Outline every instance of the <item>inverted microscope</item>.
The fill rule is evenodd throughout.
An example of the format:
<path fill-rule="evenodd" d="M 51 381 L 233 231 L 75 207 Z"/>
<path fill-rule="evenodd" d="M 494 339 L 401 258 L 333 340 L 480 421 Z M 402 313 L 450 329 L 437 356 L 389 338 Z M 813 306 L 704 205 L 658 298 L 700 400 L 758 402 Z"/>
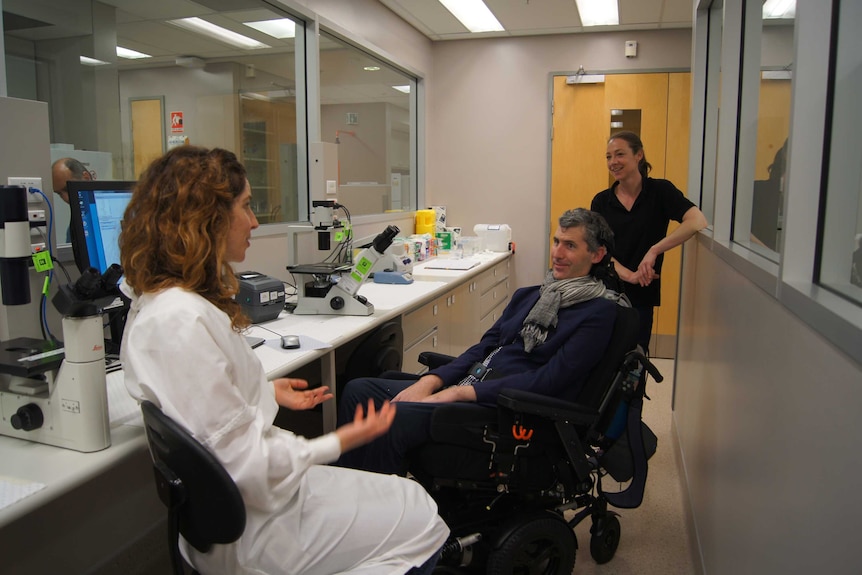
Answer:
<path fill-rule="evenodd" d="M 365 297 L 356 294 L 360 287 L 369 277 L 376 262 L 384 257 L 386 250 L 400 231 L 398 227 L 390 225 L 375 237 L 370 246 L 364 249 L 355 259 L 353 266 L 327 263 L 291 266 L 287 269 L 295 274 L 312 276 L 311 280 L 297 283 L 297 305 L 292 313 L 300 315 L 326 314 L 366 316 L 374 313 L 374 306 Z"/>
<path fill-rule="evenodd" d="M 64 345 L 54 341 L 20 337 L 0 343 L 0 434 L 12 437 L 84 452 L 95 452 L 111 445 L 106 380 L 103 312 L 116 305 L 120 294 L 117 283 L 122 274 L 121 268 L 115 265 L 100 275 L 96 269 L 87 270 L 74 285 L 63 285 L 51 302 L 63 316 L 62 324 Z M 18 186 L 0 186 L 0 283 L 3 305 L 24 305 L 30 303 L 29 270 L 28 264 L 31 254 L 26 188 Z"/>

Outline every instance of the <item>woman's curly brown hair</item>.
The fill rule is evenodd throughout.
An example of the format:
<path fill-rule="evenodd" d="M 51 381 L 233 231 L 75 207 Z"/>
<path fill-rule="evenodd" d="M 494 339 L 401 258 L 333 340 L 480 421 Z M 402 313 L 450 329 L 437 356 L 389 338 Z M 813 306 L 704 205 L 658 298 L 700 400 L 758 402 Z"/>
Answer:
<path fill-rule="evenodd" d="M 182 146 L 173 149 L 151 163 L 136 185 L 124 215 L 122 231 L 119 238 L 121 261 L 126 281 L 138 295 L 173 287 L 179 287 L 198 293 L 227 314 L 234 329 L 238 331 L 251 324 L 234 298 L 238 290 L 238 284 L 232 268 L 225 258 L 234 200 L 243 193 L 246 183 L 246 170 L 233 153 L 222 149 L 209 149 L 192 146 Z"/>

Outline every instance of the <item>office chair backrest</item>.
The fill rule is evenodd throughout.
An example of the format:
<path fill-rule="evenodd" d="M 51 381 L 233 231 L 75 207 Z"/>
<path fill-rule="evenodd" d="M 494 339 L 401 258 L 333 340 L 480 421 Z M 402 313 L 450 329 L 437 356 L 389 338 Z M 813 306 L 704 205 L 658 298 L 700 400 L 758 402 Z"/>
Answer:
<path fill-rule="evenodd" d="M 172 547 L 172 553 L 176 552 L 176 529 L 193 547 L 205 553 L 214 544 L 226 544 L 236 541 L 244 532 L 246 521 L 246 511 L 241 495 L 233 480 L 216 458 L 189 433 L 149 401 L 144 401 L 141 405 L 148 442 L 153 462 L 159 496 L 169 510 L 169 536 Z"/>

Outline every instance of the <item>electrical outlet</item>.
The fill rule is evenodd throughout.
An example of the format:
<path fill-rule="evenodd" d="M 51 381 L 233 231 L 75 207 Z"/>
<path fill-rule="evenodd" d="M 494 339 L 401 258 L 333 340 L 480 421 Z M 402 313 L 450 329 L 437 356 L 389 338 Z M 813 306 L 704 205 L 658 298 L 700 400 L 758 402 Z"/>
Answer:
<path fill-rule="evenodd" d="M 45 223 L 46 219 L 45 209 L 29 209 L 29 222 L 38 222 Z"/>
<path fill-rule="evenodd" d="M 25 186 L 28 190 L 28 202 L 32 204 L 37 204 L 41 203 L 45 200 L 40 194 L 30 191 L 30 188 L 35 188 L 45 193 L 42 187 L 42 179 L 39 177 L 9 177 L 7 183 L 10 185 Z"/>

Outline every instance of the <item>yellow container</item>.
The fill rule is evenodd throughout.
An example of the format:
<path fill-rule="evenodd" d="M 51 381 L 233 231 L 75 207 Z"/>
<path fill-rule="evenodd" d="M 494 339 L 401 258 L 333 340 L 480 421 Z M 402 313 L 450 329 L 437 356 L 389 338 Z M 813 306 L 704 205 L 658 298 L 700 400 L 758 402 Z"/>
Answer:
<path fill-rule="evenodd" d="M 436 230 L 436 212 L 432 209 L 424 209 L 420 210 L 417 210 L 415 216 L 415 234 L 423 234 L 427 233 L 434 237 Z"/>

